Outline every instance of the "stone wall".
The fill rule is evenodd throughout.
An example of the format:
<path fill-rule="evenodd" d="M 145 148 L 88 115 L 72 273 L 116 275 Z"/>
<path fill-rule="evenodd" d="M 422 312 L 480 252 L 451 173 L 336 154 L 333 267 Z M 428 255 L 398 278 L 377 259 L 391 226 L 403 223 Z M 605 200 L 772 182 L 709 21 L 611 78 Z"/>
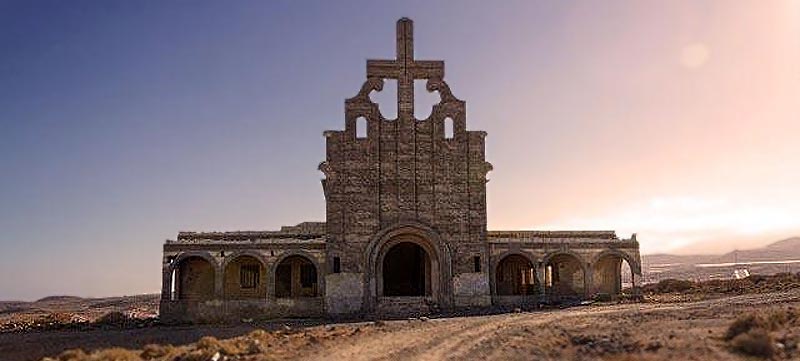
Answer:
<path fill-rule="evenodd" d="M 201 322 L 228 320 L 237 320 L 241 318 L 309 317 L 317 317 L 324 314 L 326 253 L 324 238 L 303 239 L 282 237 L 259 239 L 250 237 L 255 234 L 275 236 L 277 232 L 234 232 L 230 234 L 216 232 L 207 234 L 194 232 L 192 237 L 183 232 L 181 240 L 168 242 L 164 245 L 161 311 L 161 316 L 166 320 L 189 320 Z M 317 275 L 316 295 L 309 297 L 299 297 L 281 298 L 276 296 L 276 269 L 284 260 L 302 256 L 313 264 Z M 259 269 L 257 287 L 250 289 L 241 287 L 240 269 L 242 265 L 257 265 Z M 201 290 L 203 297 L 194 296 L 197 292 L 173 292 L 173 271 L 178 272 L 178 282 L 185 277 L 196 290 Z M 199 267 L 208 271 L 202 272 L 191 271 Z M 245 233 L 249 234 L 247 239 L 240 238 Z M 179 273 L 181 269 L 185 270 L 183 277 Z M 184 284 L 177 284 L 178 291 Z"/>
<path fill-rule="evenodd" d="M 628 263 L 633 274 L 634 286 L 638 286 L 641 279 L 641 258 L 639 252 L 639 244 L 634 235 L 631 239 L 621 239 L 612 231 L 489 231 L 488 236 L 491 258 L 490 276 L 493 296 L 497 299 L 496 283 L 497 267 L 504 258 L 513 255 L 521 255 L 533 264 L 537 280 L 541 288 L 540 293 L 546 296 L 557 292 L 558 285 L 553 285 L 553 292 L 546 290 L 546 267 L 558 260 L 574 260 L 575 262 L 558 262 L 563 273 L 570 275 L 571 279 L 561 280 L 561 287 L 571 283 L 582 293 L 581 298 L 590 298 L 600 293 L 606 293 L 611 289 L 608 282 L 618 282 L 619 270 L 622 260 Z M 615 291 L 620 292 L 619 287 Z"/>
<path fill-rule="evenodd" d="M 362 312 L 362 306 L 363 294 L 365 286 L 363 281 L 364 277 L 363 273 L 331 273 L 326 276 L 326 290 L 325 305 L 327 313 L 331 315 L 344 315 L 357 314 Z"/>

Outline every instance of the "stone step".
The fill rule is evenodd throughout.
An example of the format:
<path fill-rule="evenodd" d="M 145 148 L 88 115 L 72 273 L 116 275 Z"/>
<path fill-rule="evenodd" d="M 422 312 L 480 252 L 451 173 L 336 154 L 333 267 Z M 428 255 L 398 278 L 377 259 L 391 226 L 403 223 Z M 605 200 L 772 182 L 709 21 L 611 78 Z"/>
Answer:
<path fill-rule="evenodd" d="M 418 316 L 431 314 L 437 307 L 435 303 L 431 297 L 383 297 L 378 300 L 376 310 L 376 314 L 380 316 Z"/>

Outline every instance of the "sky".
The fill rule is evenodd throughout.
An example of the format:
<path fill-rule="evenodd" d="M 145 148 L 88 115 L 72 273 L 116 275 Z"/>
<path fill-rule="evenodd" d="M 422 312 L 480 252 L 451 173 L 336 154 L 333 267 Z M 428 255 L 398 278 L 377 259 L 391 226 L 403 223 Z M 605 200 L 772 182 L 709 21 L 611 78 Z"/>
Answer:
<path fill-rule="evenodd" d="M 416 55 L 418 59 L 446 60 L 446 80 L 456 96 L 467 101 L 468 129 L 488 131 L 486 157 L 494 166 L 488 185 L 488 229 L 609 229 L 626 238 L 636 231 L 643 253 L 714 253 L 759 246 L 800 233 L 800 1 L 603 1 L 461 1 L 457 2 L 305 1 L 4 1 L 0 6 L 0 299 L 30 300 L 49 295 L 107 296 L 159 292 L 162 243 L 182 230 L 268 230 L 305 221 L 324 221 L 324 202 L 317 165 L 325 158 L 323 130 L 343 128 L 344 99 L 355 95 L 364 81 L 366 58 L 394 58 L 395 21 L 404 16 L 414 19 Z M 391 113 L 389 92 L 374 96 Z M 419 96 L 417 110 L 429 109 L 430 98 Z"/>

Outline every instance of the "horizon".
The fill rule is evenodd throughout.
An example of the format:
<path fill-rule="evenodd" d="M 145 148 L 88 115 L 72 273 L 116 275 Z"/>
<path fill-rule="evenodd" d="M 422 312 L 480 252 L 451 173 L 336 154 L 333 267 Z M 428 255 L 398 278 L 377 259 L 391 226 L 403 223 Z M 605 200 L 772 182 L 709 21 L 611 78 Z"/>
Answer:
<path fill-rule="evenodd" d="M 271 230 L 307 221 L 325 221 L 325 204 L 317 165 L 325 158 L 323 130 L 344 128 L 344 100 L 355 95 L 364 80 L 365 61 L 394 55 L 395 21 L 404 16 L 415 21 L 417 58 L 443 60 L 454 95 L 468 103 L 467 129 L 487 131 L 486 159 L 494 165 L 487 184 L 488 230 L 615 230 L 621 239 L 636 233 L 643 254 L 722 254 L 800 236 L 800 144 L 795 138 L 800 132 L 800 3 L 787 0 L 765 4 L 752 1 L 654 4 L 612 1 L 600 11 L 587 1 L 554 4 L 504 3 L 501 7 L 474 2 L 457 7 L 419 2 L 379 5 L 366 2 L 299 4 L 284 2 L 246 4 L 86 2 L 81 4 L 8 2 L 0 4 L 0 84 L 0 164 L 6 172 L 0 181 L 1 274 L 15 276 L 0 278 L 0 299 L 34 300 L 58 294 L 88 297 L 159 292 L 161 244 L 181 231 Z M 390 91 L 378 95 L 382 110 L 391 111 Z"/>

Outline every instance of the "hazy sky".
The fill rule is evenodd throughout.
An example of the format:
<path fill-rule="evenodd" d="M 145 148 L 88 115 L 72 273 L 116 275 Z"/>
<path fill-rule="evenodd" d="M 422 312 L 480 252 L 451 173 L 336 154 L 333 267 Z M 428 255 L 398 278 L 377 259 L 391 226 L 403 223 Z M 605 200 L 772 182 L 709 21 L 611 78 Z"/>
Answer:
<path fill-rule="evenodd" d="M 356 94 L 364 80 L 365 59 L 394 57 L 395 20 L 406 15 L 415 21 L 417 58 L 446 60 L 447 80 L 456 96 L 468 102 L 468 128 L 487 131 L 487 159 L 495 165 L 488 184 L 489 229 L 616 229 L 622 237 L 638 231 L 642 252 L 714 252 L 755 246 L 800 233 L 800 1 L 746 1 L 428 2 L 170 1 L 3 1 L 0 5 L 0 299 L 31 299 L 53 294 L 96 296 L 157 292 L 160 288 L 161 244 L 180 230 L 264 230 L 308 220 L 324 221 L 324 202 L 317 165 L 324 157 L 324 129 L 343 129 L 343 100 Z"/>

